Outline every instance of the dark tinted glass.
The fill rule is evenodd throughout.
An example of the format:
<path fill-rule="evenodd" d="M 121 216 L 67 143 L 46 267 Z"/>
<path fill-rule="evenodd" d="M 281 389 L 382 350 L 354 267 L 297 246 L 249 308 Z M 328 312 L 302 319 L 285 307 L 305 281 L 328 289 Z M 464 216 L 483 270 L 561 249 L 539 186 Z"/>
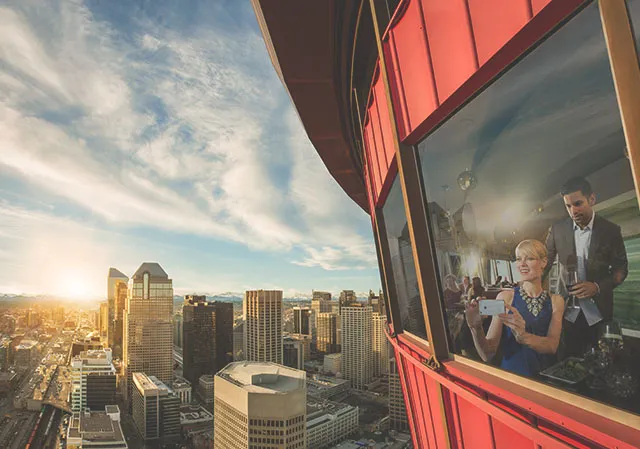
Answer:
<path fill-rule="evenodd" d="M 396 294 L 396 298 L 390 297 L 390 301 L 396 300 L 400 314 L 400 324 L 394 315 L 394 325 L 398 331 L 402 329 L 424 339 L 427 338 L 421 302 L 413 257 L 412 244 L 409 234 L 401 187 L 399 179 L 397 175 L 383 208 L 383 214 L 390 254 L 393 279 Z M 386 261 L 387 267 L 390 261 Z"/>
<path fill-rule="evenodd" d="M 640 216 L 619 113 L 597 4 L 589 5 L 418 145 L 447 318 L 454 352 L 482 360 L 518 374 L 533 377 L 636 412 L 640 411 L 637 383 L 640 336 Z M 522 319 L 522 327 L 510 328 L 515 311 L 504 317 L 464 313 L 472 298 L 499 299 L 515 308 Z M 561 186 L 576 176 L 588 180 L 595 195 L 571 186 L 568 196 L 560 196 Z M 469 293 L 461 284 L 464 276 L 477 278 Z M 579 291 L 568 292 L 568 288 L 577 283 Z M 527 239 L 520 247 L 516 261 L 516 246 Z"/>

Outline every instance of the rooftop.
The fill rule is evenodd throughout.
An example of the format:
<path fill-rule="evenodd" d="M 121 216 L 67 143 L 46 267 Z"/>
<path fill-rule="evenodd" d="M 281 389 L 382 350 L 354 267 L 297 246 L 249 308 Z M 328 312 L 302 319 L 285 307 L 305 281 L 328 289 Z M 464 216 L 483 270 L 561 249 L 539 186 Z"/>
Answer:
<path fill-rule="evenodd" d="M 125 441 L 120 424 L 117 420 L 113 420 L 105 411 L 99 412 L 95 412 L 74 413 L 69 423 L 68 438 L 82 438 L 83 441 L 94 442 L 99 442 L 106 447 L 112 447 L 107 445 L 117 443 L 119 448 Z M 106 406 L 110 408 L 116 406 Z"/>
<path fill-rule="evenodd" d="M 112 267 L 109 270 L 108 278 L 117 278 L 128 279 L 128 277 L 117 269 Z"/>
<path fill-rule="evenodd" d="M 290 392 L 305 388 L 306 372 L 269 362 L 258 362 L 245 361 L 230 363 L 216 375 L 252 393 L 275 394 Z"/>
<path fill-rule="evenodd" d="M 154 262 L 145 262 L 141 264 L 141 265 L 131 278 L 134 279 L 142 279 L 144 272 L 149 272 L 150 276 L 156 278 L 161 278 L 168 279 L 168 274 L 164 270 L 158 263 Z"/>
<path fill-rule="evenodd" d="M 319 400 L 311 397 L 307 397 L 307 427 L 313 427 L 333 418 L 330 416 L 336 416 L 357 408 L 347 404 L 326 400 Z"/>
<path fill-rule="evenodd" d="M 182 425 L 200 423 L 209 421 L 213 421 L 214 418 L 212 414 L 203 407 L 199 405 L 185 405 L 180 407 L 180 421 Z"/>
<path fill-rule="evenodd" d="M 169 392 L 169 389 L 164 383 L 154 376 L 148 376 L 144 373 L 138 372 L 134 372 L 132 376 L 134 383 L 138 389 L 146 394 L 153 393 L 157 394 L 163 391 Z"/>

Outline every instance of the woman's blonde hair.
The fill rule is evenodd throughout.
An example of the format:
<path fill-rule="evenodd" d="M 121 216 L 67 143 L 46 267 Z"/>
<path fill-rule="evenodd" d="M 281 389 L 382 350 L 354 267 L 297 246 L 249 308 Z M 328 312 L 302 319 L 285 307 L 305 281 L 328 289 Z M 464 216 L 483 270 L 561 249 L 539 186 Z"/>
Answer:
<path fill-rule="evenodd" d="M 547 251 L 545 245 L 541 242 L 537 240 L 533 239 L 528 239 L 520 242 L 517 246 L 515 251 L 517 255 L 519 252 L 526 256 L 533 257 L 542 260 L 547 258 Z"/>

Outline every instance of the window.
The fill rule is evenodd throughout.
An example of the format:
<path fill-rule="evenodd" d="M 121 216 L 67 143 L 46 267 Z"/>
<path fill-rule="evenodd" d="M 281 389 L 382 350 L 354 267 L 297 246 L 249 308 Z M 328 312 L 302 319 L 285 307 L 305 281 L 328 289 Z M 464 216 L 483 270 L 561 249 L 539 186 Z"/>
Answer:
<path fill-rule="evenodd" d="M 390 301 L 396 300 L 400 314 L 400 324 L 394 316 L 394 325 L 397 330 L 401 329 L 427 340 L 424 318 L 413 257 L 412 244 L 410 239 L 399 177 L 397 175 L 383 208 L 384 221 L 391 260 L 391 266 L 387 263 L 387 267 L 391 269 L 393 279 L 388 280 L 394 283 L 396 298 L 390 297 Z"/>
<path fill-rule="evenodd" d="M 532 51 L 419 144 L 418 148 L 427 205 L 453 351 L 541 381 L 549 381 L 583 395 L 640 413 L 637 363 L 640 334 L 640 217 L 629 160 L 625 157 L 625 141 L 597 5 L 593 2 Z M 512 302 L 527 323 L 523 336 L 516 342 L 515 333 L 504 325 L 490 326 L 501 318 L 489 316 L 475 320 L 473 333 L 464 318 L 465 296 L 460 287 L 464 276 L 477 277 L 476 296 Z M 520 249 L 521 260 L 516 262 L 515 246 L 527 239 L 539 240 L 558 255 L 549 259 L 546 268 L 540 256 L 545 250 L 530 243 Z M 574 308 L 567 289 L 571 272 L 588 286 Z M 570 196 L 560 196 L 561 187 L 574 178 L 586 179 L 595 194 L 591 197 L 584 186 L 573 196 L 577 180 L 569 182 Z M 549 296 L 527 297 L 526 289 L 541 281 Z M 550 333 L 554 320 L 560 336 L 556 351 Z M 577 228 L 567 211 L 575 211 Z M 592 225 L 585 219 L 595 216 Z M 482 341 L 488 334 L 490 343 Z"/>

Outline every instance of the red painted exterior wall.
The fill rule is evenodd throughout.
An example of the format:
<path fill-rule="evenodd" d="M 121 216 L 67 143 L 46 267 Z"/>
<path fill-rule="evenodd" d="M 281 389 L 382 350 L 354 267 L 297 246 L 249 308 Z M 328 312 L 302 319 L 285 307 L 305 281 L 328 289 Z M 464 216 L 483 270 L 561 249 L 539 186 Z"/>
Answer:
<path fill-rule="evenodd" d="M 404 0 L 382 39 L 391 90 L 391 96 L 400 140 L 410 146 L 416 143 L 583 3 L 577 0 Z M 393 346 L 403 387 L 411 432 L 416 448 L 522 448 L 541 449 L 578 447 L 630 449 L 640 447 L 640 431 L 606 419 L 548 397 L 532 400 L 524 390 L 506 389 L 494 380 L 481 379 L 455 361 L 445 361 L 440 372 L 433 371 L 424 364 L 430 354 L 401 334 L 389 338 Z M 367 179 L 372 219 L 375 220 L 374 209 L 382 207 L 388 188 L 396 174 L 392 124 L 389 119 L 387 100 L 378 68 L 372 82 L 365 119 L 364 142 L 367 159 Z"/>

